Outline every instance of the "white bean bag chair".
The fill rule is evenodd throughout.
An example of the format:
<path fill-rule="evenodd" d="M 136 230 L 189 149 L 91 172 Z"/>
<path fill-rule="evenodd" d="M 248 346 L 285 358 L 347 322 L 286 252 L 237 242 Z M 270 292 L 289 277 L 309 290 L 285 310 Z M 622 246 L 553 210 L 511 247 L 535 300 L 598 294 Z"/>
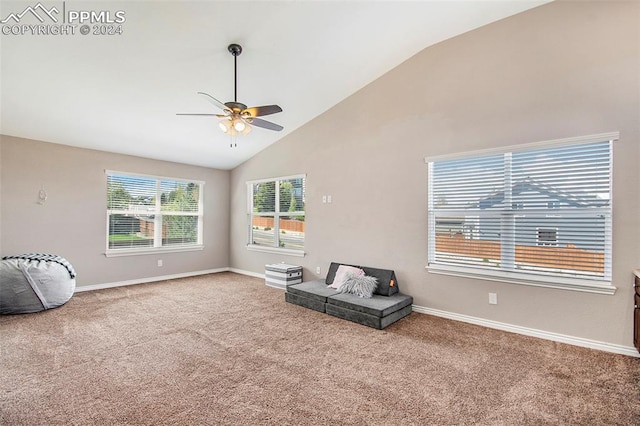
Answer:
<path fill-rule="evenodd" d="M 59 256 L 35 253 L 4 257 L 0 263 L 0 314 L 9 314 L 30 313 L 55 308 L 64 304 L 72 297 L 76 285 L 75 280 L 76 274 L 70 263 L 65 259 Z"/>

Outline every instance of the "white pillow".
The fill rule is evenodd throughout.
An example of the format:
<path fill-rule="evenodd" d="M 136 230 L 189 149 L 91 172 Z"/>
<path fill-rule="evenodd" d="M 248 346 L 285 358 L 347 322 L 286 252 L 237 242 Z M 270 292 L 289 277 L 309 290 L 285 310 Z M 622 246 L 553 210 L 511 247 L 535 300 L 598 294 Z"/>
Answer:
<path fill-rule="evenodd" d="M 345 265 L 340 265 L 337 270 L 333 282 L 329 287 L 337 289 L 345 282 L 347 278 L 346 273 L 350 271 L 353 275 L 360 276 L 364 276 L 365 274 L 363 270 L 359 268 L 354 267 Z"/>
<path fill-rule="evenodd" d="M 340 287 L 338 291 L 342 293 L 348 293 L 356 295 L 363 298 L 371 298 L 377 286 L 378 278 L 364 275 L 356 276 L 350 273 L 347 273 L 348 278 Z"/>

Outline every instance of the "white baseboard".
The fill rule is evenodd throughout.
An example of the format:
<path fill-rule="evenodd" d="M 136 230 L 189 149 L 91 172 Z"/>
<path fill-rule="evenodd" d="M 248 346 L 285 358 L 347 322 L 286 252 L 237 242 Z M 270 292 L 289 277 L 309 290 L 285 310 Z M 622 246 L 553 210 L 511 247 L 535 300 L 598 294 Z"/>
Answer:
<path fill-rule="evenodd" d="M 229 268 L 229 272 L 232 272 L 244 275 L 262 279 L 265 279 L 265 274 L 258 273 L 239 269 L 233 268 Z M 265 282 L 266 285 L 273 288 L 285 291 L 287 287 L 275 285 L 269 284 Z"/>
<path fill-rule="evenodd" d="M 168 275 L 144 278 L 139 279 L 116 282 L 98 284 L 82 286 L 78 286 L 75 288 L 75 292 L 80 292 L 119 287 L 168 280 L 173 279 L 189 277 L 214 273 L 217 273 L 230 271 L 230 267 L 213 269 Z"/>
<path fill-rule="evenodd" d="M 414 312 L 422 313 L 473 324 L 495 329 L 506 331 L 572 345 L 640 358 L 638 351 L 633 347 L 614 344 L 588 339 L 582 338 L 556 333 L 494 321 L 430 308 L 413 305 L 412 307 Z"/>
<path fill-rule="evenodd" d="M 240 274 L 257 278 L 265 279 L 265 275 L 263 274 L 245 270 L 234 268 L 228 268 L 227 271 L 232 272 Z"/>
<path fill-rule="evenodd" d="M 286 291 L 286 287 L 277 285 L 270 284 L 264 283 L 268 286 L 272 288 L 284 291 Z"/>

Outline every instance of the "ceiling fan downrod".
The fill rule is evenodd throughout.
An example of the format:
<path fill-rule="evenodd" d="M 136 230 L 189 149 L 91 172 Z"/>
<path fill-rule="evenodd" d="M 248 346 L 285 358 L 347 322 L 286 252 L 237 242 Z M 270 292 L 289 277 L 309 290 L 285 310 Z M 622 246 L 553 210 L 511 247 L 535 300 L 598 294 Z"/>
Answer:
<path fill-rule="evenodd" d="M 233 55 L 234 59 L 234 102 L 237 103 L 237 56 L 239 56 L 242 52 L 242 47 L 238 44 L 233 43 L 228 46 L 228 51 Z"/>

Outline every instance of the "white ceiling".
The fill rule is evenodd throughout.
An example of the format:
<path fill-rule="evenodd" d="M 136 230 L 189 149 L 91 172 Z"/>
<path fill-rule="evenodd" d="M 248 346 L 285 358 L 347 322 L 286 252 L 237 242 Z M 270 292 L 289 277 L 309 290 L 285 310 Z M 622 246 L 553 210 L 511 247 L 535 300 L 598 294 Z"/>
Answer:
<path fill-rule="evenodd" d="M 471 1 L 261 1 L 257 2 L 183 1 L 66 2 L 41 0 L 44 7 L 62 10 L 125 12 L 122 35 L 81 35 L 77 27 L 74 35 L 0 35 L 1 63 L 1 134 L 229 170 L 325 111 L 428 46 L 457 35 L 547 2 L 549 0 Z M 243 52 L 238 58 L 238 100 L 250 106 L 277 104 L 285 111 L 263 118 L 285 126 L 285 131 L 277 132 L 256 128 L 247 136 L 238 137 L 237 148 L 229 148 L 230 137 L 220 132 L 215 118 L 175 116 L 179 112 L 219 112 L 196 92 L 204 91 L 224 102 L 233 100 L 233 58 L 226 48 L 232 41 L 243 45 Z M 35 0 L 24 2 L 0 2 L 0 21 L 39 2 Z M 36 18 L 26 14 L 19 24 L 38 24 Z"/>

